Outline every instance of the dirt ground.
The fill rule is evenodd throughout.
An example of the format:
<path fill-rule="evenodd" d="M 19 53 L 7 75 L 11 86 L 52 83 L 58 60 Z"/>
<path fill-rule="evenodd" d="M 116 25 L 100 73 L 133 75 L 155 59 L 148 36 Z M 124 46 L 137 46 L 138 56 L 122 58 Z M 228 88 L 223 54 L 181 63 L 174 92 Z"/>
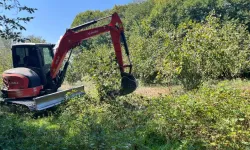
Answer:
<path fill-rule="evenodd" d="M 135 94 L 142 95 L 148 97 L 156 97 L 163 96 L 171 94 L 171 92 L 175 89 L 177 88 L 175 86 L 174 88 L 168 87 L 138 87 L 138 89 L 136 89 Z M 86 92 L 88 93 L 92 93 L 94 86 L 88 83 L 86 84 L 87 83 L 83 84 L 85 87 Z M 65 90 L 76 86 L 71 85 L 66 83 L 65 85 L 64 83 L 60 89 Z"/>
<path fill-rule="evenodd" d="M 171 89 L 166 87 L 139 87 L 135 92 L 136 94 L 141 95 L 148 97 L 157 97 L 167 95 L 171 93 Z"/>

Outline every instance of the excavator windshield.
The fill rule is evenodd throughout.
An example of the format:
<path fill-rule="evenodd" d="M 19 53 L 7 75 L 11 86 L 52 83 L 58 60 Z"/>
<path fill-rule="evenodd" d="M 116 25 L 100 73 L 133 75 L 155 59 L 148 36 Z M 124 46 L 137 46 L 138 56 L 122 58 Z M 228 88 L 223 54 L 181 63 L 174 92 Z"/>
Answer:
<path fill-rule="evenodd" d="M 13 45 L 12 50 L 13 62 L 13 66 L 14 68 L 21 67 L 26 67 L 28 68 L 33 67 L 40 68 L 45 67 L 49 69 L 53 59 L 53 50 L 51 45 L 45 44 L 29 44 L 23 43 L 25 44 Z"/>
<path fill-rule="evenodd" d="M 13 62 L 13 66 L 14 68 L 21 67 L 28 67 L 26 66 L 35 67 L 40 67 L 40 65 L 37 51 L 36 50 L 34 47 L 35 46 L 27 45 L 21 45 L 19 46 L 13 46 L 12 50 Z"/>
<path fill-rule="evenodd" d="M 43 67 L 43 69 L 46 74 L 50 71 L 50 67 L 52 63 L 53 59 L 54 56 L 52 47 L 51 46 L 43 45 L 38 45 L 37 47 L 41 57 L 42 57 L 41 60 L 42 58 L 41 62 Z"/>
<path fill-rule="evenodd" d="M 46 65 L 51 65 L 53 58 L 53 52 L 51 48 L 46 46 L 38 46 L 39 51 L 43 54 L 40 56 L 43 56 L 42 61 L 43 59 L 43 64 Z"/>

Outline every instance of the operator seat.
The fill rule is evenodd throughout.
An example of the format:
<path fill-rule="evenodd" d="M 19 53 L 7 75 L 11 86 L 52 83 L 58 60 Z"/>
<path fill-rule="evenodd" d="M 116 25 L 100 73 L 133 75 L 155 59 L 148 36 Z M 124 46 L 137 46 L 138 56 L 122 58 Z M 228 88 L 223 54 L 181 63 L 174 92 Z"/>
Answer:
<path fill-rule="evenodd" d="M 39 61 L 38 59 L 33 57 L 34 56 L 27 56 L 27 66 L 36 67 L 40 68 Z"/>
<path fill-rule="evenodd" d="M 19 65 L 20 61 L 20 56 L 16 55 L 13 55 L 13 62 L 16 67 L 20 67 L 20 63 Z"/>

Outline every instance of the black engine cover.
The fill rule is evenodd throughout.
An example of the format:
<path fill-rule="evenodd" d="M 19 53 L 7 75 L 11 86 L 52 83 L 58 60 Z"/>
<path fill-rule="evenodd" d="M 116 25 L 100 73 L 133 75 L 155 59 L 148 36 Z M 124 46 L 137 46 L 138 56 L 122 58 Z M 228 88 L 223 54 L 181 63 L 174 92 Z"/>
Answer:
<path fill-rule="evenodd" d="M 29 83 L 28 87 L 31 88 L 36 87 L 41 85 L 41 80 L 37 73 L 32 70 L 28 68 L 25 68 L 21 67 L 19 68 L 15 68 L 4 71 L 4 74 L 19 74 L 24 76 L 28 78 L 29 79 Z"/>

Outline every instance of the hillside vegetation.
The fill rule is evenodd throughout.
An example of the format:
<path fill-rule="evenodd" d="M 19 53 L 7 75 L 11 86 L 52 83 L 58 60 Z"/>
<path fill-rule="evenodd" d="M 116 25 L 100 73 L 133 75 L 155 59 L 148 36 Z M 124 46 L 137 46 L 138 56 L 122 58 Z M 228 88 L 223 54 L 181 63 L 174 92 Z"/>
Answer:
<path fill-rule="evenodd" d="M 89 80 L 88 83 L 93 83 L 94 96 L 88 93 L 83 97 L 73 99 L 58 107 L 55 112 L 45 117 L 33 118 L 31 113 L 23 114 L 15 114 L 4 111 L 2 105 L 0 112 L 0 149 L 120 149 L 144 150 L 149 149 L 250 149 L 250 83 L 248 79 L 249 74 L 250 26 L 250 0 L 142 0 L 122 6 L 115 6 L 112 10 L 100 11 L 86 11 L 77 15 L 72 24 L 73 27 L 94 19 L 106 16 L 114 12 L 118 12 L 124 24 L 125 32 L 131 53 L 131 58 L 134 66 L 133 73 L 139 80 L 140 86 L 154 86 L 169 87 L 166 95 L 158 95 L 154 97 L 147 97 L 141 93 L 118 97 L 110 97 L 107 92 L 120 87 L 120 80 L 114 52 L 109 34 L 105 34 L 82 42 L 81 46 L 74 49 L 74 59 L 67 74 L 67 81 L 73 84 L 77 82 Z M 104 25 L 106 23 L 100 22 L 91 27 Z"/>
<path fill-rule="evenodd" d="M 78 14 L 72 24 L 73 27 L 93 19 L 106 16 L 114 12 L 118 12 L 124 23 L 125 31 L 131 53 L 132 61 L 134 65 L 134 74 L 142 83 L 149 84 L 163 84 L 168 85 L 177 84 L 181 84 L 187 89 L 197 88 L 202 82 L 211 79 L 230 79 L 243 76 L 247 74 L 249 69 L 249 52 L 250 38 L 249 34 L 250 28 L 250 2 L 246 0 L 207 0 L 203 1 L 199 0 L 178 0 L 174 1 L 168 0 L 150 0 L 121 6 L 115 6 L 112 10 L 102 11 L 88 11 Z M 113 74 L 110 68 L 111 64 L 115 63 L 114 58 L 114 52 L 109 34 L 106 34 L 83 42 L 82 47 L 75 52 L 83 51 L 76 59 L 70 72 L 68 80 L 74 82 L 74 80 L 78 80 L 87 75 L 101 77 L 107 79 Z M 104 25 L 106 22 L 99 22 L 96 26 Z"/>
<path fill-rule="evenodd" d="M 237 80 L 235 81 L 225 81 L 215 85 L 210 83 L 204 85 L 198 90 L 185 93 L 176 91 L 167 96 L 150 99 L 146 97 L 133 95 L 112 99 L 106 99 L 102 101 L 96 98 L 86 96 L 82 98 L 75 98 L 60 106 L 54 114 L 43 118 L 33 119 L 30 114 L 24 114 L 20 115 L 7 113 L 0 110 L 0 147 L 3 149 L 103 149 L 131 149 L 135 150 L 140 149 L 142 150 L 149 149 L 161 150 L 170 149 L 247 149 L 250 145 L 250 110 L 250 93 L 249 89 L 244 89 L 245 86 L 249 88 L 250 82 Z"/>

